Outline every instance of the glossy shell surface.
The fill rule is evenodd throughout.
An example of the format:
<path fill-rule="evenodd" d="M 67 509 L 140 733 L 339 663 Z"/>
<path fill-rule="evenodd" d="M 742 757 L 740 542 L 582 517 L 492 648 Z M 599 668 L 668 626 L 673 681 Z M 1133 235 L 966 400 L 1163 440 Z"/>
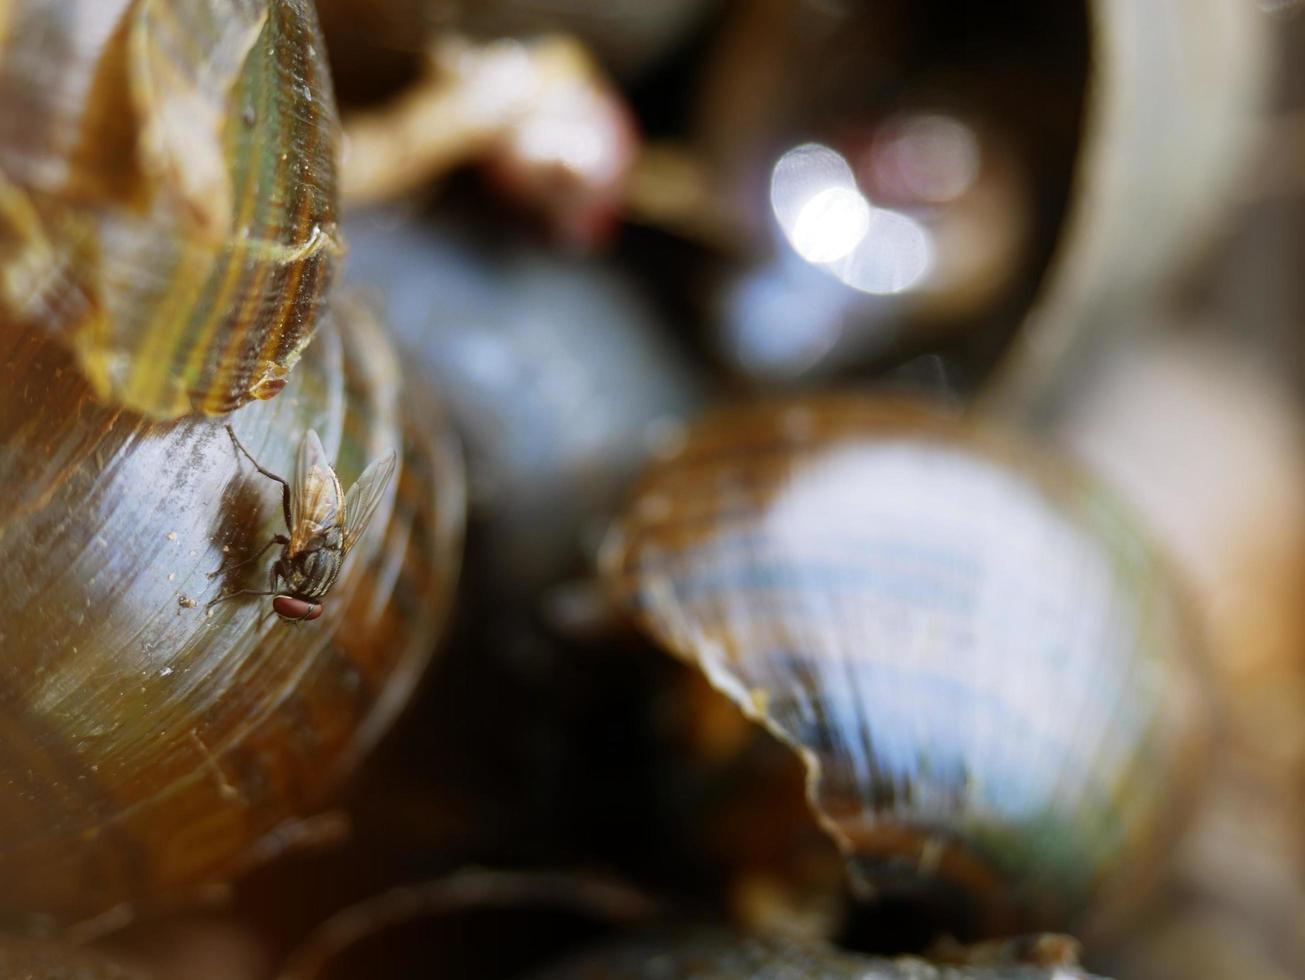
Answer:
<path fill-rule="evenodd" d="M 317 813 L 335 783 L 385 729 L 431 655 L 457 570 L 463 508 L 460 460 L 454 440 L 418 390 L 403 385 L 397 359 L 376 322 L 353 310 L 323 329 L 280 398 L 251 405 L 229 417 L 242 443 L 272 472 L 288 474 L 303 430 L 315 428 L 346 487 L 372 459 L 398 448 L 401 468 L 366 533 L 351 552 L 317 622 L 295 626 L 278 620 L 267 597 L 249 597 L 206 608 L 207 601 L 234 588 L 265 589 L 272 553 L 237 568 L 283 527 L 279 488 L 238 456 L 221 424 L 207 419 L 152 424 L 98 403 L 64 348 L 37 332 L 0 340 L 0 484 L 10 489 L 0 519 L 0 650 L 0 920 L 23 922 L 28 912 L 68 919 L 100 913 L 115 905 L 162 903 L 292 844 L 304 833 L 297 820 Z"/>
<path fill-rule="evenodd" d="M 335 215 L 339 127 L 313 6 L 309 0 L 79 0 L 55 5 L 38 0 L 0 2 L 0 329 L 39 329 L 67 346 L 98 397 L 156 418 L 225 411 L 276 394 L 320 321 L 339 248 Z"/>
<path fill-rule="evenodd" d="M 1085 481 L 963 423 L 904 402 L 833 397 L 727 411 L 694 426 L 681 450 L 650 467 L 603 555 L 610 582 L 654 639 L 695 665 L 740 708 L 800 753 L 808 766 L 808 795 L 820 820 L 847 855 L 854 885 L 867 897 L 955 889 L 973 908 L 968 926 L 978 934 L 1072 922 L 1102 892 L 1135 887 L 1169 837 L 1199 740 L 1201 689 L 1191 661 L 1192 639 L 1163 569 L 1109 498 Z"/>

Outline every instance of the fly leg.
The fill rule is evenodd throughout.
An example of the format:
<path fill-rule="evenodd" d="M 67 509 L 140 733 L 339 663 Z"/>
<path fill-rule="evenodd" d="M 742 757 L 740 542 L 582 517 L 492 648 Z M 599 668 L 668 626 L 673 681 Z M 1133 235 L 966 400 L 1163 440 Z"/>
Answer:
<path fill-rule="evenodd" d="M 284 518 L 287 529 L 291 528 L 290 487 L 286 480 L 261 466 L 257 461 L 241 443 L 236 435 L 232 426 L 228 423 L 225 427 L 236 448 L 241 452 L 262 475 L 281 484 L 283 509 Z"/>
<path fill-rule="evenodd" d="M 218 567 L 217 572 L 209 572 L 209 578 L 216 578 L 224 572 L 229 572 L 233 569 L 242 568 L 252 561 L 256 561 L 268 553 L 268 548 L 275 544 L 291 544 L 286 535 L 278 534 L 246 559 L 242 559 L 230 565 L 223 561 Z"/>
<path fill-rule="evenodd" d="M 240 589 L 218 596 L 211 600 L 206 605 L 207 609 L 218 603 L 243 596 L 265 596 L 278 594 L 279 590 L 274 589 L 268 590 Z"/>
<path fill-rule="evenodd" d="M 268 590 L 240 589 L 214 598 L 205 605 L 207 609 L 218 603 L 242 596 L 261 596 L 276 595 L 281 592 L 277 587 L 277 581 L 280 574 L 281 563 L 279 559 L 270 569 Z"/>
<path fill-rule="evenodd" d="M 269 574 L 269 590 L 266 594 L 274 595 L 279 594 L 281 590 L 277 588 L 281 569 L 281 561 L 279 558 L 271 567 Z M 256 629 L 261 630 L 265 622 L 270 618 L 276 615 L 274 610 L 275 604 L 259 619 Z"/>
<path fill-rule="evenodd" d="M 215 572 L 208 573 L 207 577 L 211 579 L 216 577 L 224 572 L 239 568 L 260 558 L 273 546 L 279 544 L 284 546 L 290 542 L 285 535 L 277 534 L 252 556 L 230 565 L 224 563 Z"/>

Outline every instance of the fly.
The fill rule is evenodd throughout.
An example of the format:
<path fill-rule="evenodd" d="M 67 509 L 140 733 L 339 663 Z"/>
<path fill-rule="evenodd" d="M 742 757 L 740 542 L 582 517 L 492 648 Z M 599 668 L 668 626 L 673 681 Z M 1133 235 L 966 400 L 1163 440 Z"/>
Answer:
<path fill-rule="evenodd" d="M 393 452 L 370 463 L 345 495 L 315 431 L 307 429 L 298 448 L 293 478 L 289 482 L 260 465 L 238 439 L 230 424 L 225 427 L 235 446 L 262 475 L 281 484 L 284 520 L 289 534 L 277 534 L 253 556 L 238 564 L 254 561 L 276 544 L 283 546 L 280 556 L 271 567 L 268 590 L 239 589 L 211 600 L 209 605 L 245 595 L 273 596 L 272 610 L 284 620 L 299 622 L 315 620 L 322 614 L 321 600 L 337 580 L 343 561 L 368 525 L 397 466 L 397 455 Z"/>

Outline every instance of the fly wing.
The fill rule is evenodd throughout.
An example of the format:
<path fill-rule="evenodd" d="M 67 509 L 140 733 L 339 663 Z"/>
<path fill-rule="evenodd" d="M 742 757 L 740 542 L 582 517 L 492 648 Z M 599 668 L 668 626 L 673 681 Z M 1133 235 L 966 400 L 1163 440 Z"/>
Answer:
<path fill-rule="evenodd" d="M 371 462 L 349 490 L 345 500 L 345 512 L 346 524 L 344 536 L 344 548 L 346 553 L 351 549 L 368 525 L 397 467 L 397 455 L 393 451 L 386 456 Z"/>
<path fill-rule="evenodd" d="M 340 485 L 318 436 L 314 430 L 308 429 L 299 446 L 293 478 L 291 498 L 291 528 L 289 552 L 295 554 L 302 550 L 314 535 L 338 523 L 340 519 L 342 496 Z"/>

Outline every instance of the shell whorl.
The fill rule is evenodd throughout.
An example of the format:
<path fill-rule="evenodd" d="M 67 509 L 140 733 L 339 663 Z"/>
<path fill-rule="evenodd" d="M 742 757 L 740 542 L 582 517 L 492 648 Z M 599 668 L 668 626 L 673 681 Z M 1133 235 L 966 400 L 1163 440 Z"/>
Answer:
<path fill-rule="evenodd" d="M 977 932 L 1067 923 L 1108 883 L 1157 846 L 1188 772 L 1200 686 L 1193 677 L 1186 625 L 1163 571 L 1122 514 L 1091 485 L 1040 463 L 965 424 L 905 403 L 834 397 L 725 412 L 693 427 L 680 451 L 652 466 L 607 544 L 605 562 L 612 583 L 650 634 L 700 669 L 717 688 L 801 754 L 808 767 L 809 797 L 821 821 L 847 854 L 853 880 L 867 894 L 892 894 L 942 884 L 968 895 L 979 906 Z"/>
<path fill-rule="evenodd" d="M 0 340 L 0 482 L 16 489 L 0 516 L 0 541 L 7 556 L 0 573 L 0 854 L 0 921 L 23 923 L 32 912 L 68 919 L 98 914 L 115 905 L 166 903 L 293 843 L 297 820 L 316 814 L 338 782 L 387 727 L 431 656 L 456 577 L 463 510 L 462 472 L 455 439 L 418 389 L 405 384 L 397 358 L 377 323 L 348 306 L 322 330 L 279 399 L 252 404 L 230 417 L 242 443 L 272 470 L 286 473 L 305 428 L 317 430 L 339 474 L 352 481 L 368 461 L 397 448 L 399 474 L 343 567 L 322 618 L 299 629 L 276 621 L 267 599 L 253 597 L 205 608 L 206 601 L 236 587 L 265 588 L 270 557 L 208 576 L 252 554 L 284 526 L 279 491 L 237 454 L 221 423 L 199 418 L 156 424 L 98 403 L 61 345 L 36 333 Z"/>
<path fill-rule="evenodd" d="M 99 398 L 157 419 L 225 411 L 277 393 L 321 320 L 339 249 L 335 212 L 339 124 L 313 7 L 306 1 L 141 0 L 131 3 L 84 0 L 56 5 L 19 0 L 0 11 L 0 329 L 43 331 L 68 347 Z"/>

